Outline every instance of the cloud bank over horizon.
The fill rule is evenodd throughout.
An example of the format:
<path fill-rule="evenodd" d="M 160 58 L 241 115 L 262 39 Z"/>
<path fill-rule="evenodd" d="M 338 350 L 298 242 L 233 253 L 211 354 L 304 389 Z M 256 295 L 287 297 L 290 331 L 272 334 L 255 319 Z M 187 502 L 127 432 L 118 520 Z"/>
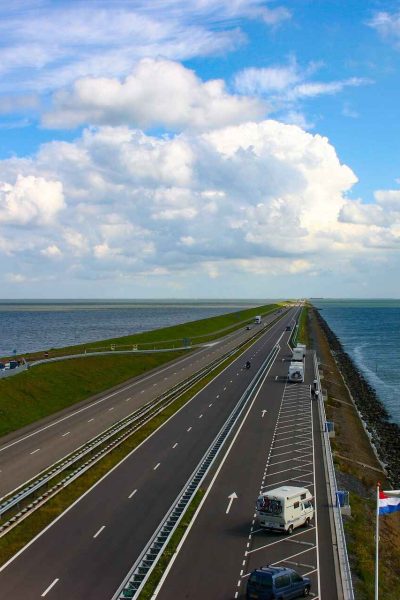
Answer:
<path fill-rule="evenodd" d="M 7 281 L 16 285 L 32 281 L 32 268 L 36 281 L 62 281 L 66 275 L 72 279 L 114 281 L 130 285 L 145 279 L 170 291 L 189 290 L 192 277 L 211 283 L 231 277 L 253 278 L 303 274 L 312 277 L 324 273 L 337 273 L 369 255 L 372 249 L 397 249 L 400 224 L 400 193 L 379 191 L 375 206 L 347 199 L 347 193 L 358 180 L 351 169 L 341 163 L 333 147 L 325 137 L 304 131 L 300 127 L 270 120 L 235 124 L 203 132 L 192 131 L 159 137 L 125 126 L 103 126 L 87 128 L 74 142 L 54 142 L 43 144 L 38 153 L 30 159 L 12 158 L 0 162 L 0 197 L 5 208 L 0 218 L 0 246 L 13 270 L 7 270 Z M 382 216 L 386 207 L 390 212 L 390 220 Z"/>

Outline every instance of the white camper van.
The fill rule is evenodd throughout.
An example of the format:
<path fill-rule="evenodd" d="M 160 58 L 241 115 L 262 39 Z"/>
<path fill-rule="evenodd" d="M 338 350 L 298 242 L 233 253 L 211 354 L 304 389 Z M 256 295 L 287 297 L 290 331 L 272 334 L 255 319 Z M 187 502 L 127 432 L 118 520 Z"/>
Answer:
<path fill-rule="evenodd" d="M 254 321 L 255 323 L 256 324 L 261 324 L 261 316 L 259 315 L 257 317 L 256 315 Z"/>
<path fill-rule="evenodd" d="M 300 383 L 304 381 L 304 365 L 303 361 L 294 361 L 290 363 L 289 367 L 288 376 L 288 380 L 289 382 L 293 382 Z"/>
<path fill-rule="evenodd" d="M 277 530 L 291 534 L 294 528 L 304 525 L 308 525 L 313 518 L 314 514 L 314 509 L 311 501 L 312 496 L 308 489 L 303 487 L 287 486 L 281 486 L 263 494 L 258 498 L 256 511 L 258 523 L 260 527 Z"/>

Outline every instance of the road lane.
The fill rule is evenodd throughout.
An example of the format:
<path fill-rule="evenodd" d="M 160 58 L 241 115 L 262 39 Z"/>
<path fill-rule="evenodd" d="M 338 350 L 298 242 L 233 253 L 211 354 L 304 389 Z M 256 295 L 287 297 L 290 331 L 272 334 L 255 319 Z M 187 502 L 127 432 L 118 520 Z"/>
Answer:
<path fill-rule="evenodd" d="M 317 403 L 311 401 L 309 384 L 285 384 L 288 363 L 278 360 L 288 354 L 287 349 L 282 351 L 259 395 L 222 469 L 208 491 L 198 514 L 164 578 L 156 595 L 157 600 L 218 598 L 220 600 L 245 597 L 245 590 L 248 574 L 255 568 L 268 564 L 292 567 L 312 579 L 312 594 L 315 599 L 336 600 L 339 596 L 334 568 L 333 547 L 322 455 L 320 428 L 318 421 Z M 255 503 L 259 493 L 285 484 L 306 486 L 315 497 L 316 517 L 309 527 L 296 528 L 292 536 L 261 530 L 256 522 Z M 233 491 L 238 496 L 227 514 L 226 503 Z M 307 379 L 312 382 L 310 369 L 311 359 L 308 357 Z"/>
<path fill-rule="evenodd" d="M 35 424 L 2 438 L 0 448 L 0 498 L 18 487 L 74 450 L 138 408 L 169 389 L 254 334 L 254 330 L 249 331 L 242 329 L 228 335 L 214 346 L 200 349 L 161 368 L 129 381 L 115 389 L 104 393 L 80 403 Z M 276 318 L 276 312 L 267 317 L 264 324 Z M 41 452 L 30 458 L 32 454 L 37 448 L 41 448 Z M 69 434 L 62 437 L 67 429 Z"/>
<path fill-rule="evenodd" d="M 228 367 L 201 392 L 60 518 L 12 561 L 0 570 L 0 588 L 5 597 L 28 600 L 39 597 L 50 581 L 59 580 L 55 589 L 58 598 L 65 599 L 90 597 L 109 600 L 130 567 L 135 561 L 200 460 L 246 387 L 282 332 L 282 323 L 275 326 L 247 352 L 245 356 Z M 242 363 L 251 355 L 253 362 L 252 370 L 242 370 Z M 95 541 L 92 535 L 104 525 L 105 527 Z M 208 406 L 213 398 L 213 407 Z M 239 371 L 240 377 L 233 379 Z M 177 442 L 178 448 L 171 447 Z"/>

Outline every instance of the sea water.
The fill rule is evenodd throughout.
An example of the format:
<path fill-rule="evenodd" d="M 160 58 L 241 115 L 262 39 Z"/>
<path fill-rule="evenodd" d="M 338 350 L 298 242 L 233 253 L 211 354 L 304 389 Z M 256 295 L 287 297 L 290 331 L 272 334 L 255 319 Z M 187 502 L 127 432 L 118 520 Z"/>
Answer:
<path fill-rule="evenodd" d="M 37 351 L 119 337 L 150 330 L 161 328 L 241 310 L 251 307 L 272 302 L 267 300 L 176 301 L 64 301 L 4 301 L 0 302 L 0 356 L 9 356 L 15 353 L 19 355 Z"/>
<path fill-rule="evenodd" d="M 312 304 L 321 310 L 321 315 L 339 339 L 344 349 L 350 356 L 360 371 L 375 390 L 394 421 L 400 423 L 400 300 L 347 300 L 311 299 Z"/>

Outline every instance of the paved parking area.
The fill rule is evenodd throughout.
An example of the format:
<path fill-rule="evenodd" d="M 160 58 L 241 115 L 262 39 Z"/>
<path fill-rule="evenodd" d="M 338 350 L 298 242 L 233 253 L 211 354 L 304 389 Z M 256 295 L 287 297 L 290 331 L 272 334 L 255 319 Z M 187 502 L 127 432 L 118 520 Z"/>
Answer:
<path fill-rule="evenodd" d="M 312 406 L 310 396 L 310 385 L 295 383 L 286 385 L 284 391 L 271 445 L 268 449 L 267 459 L 260 486 L 260 494 L 281 485 L 303 486 L 308 488 L 314 497 L 315 516 L 310 526 L 297 528 L 291 536 L 259 528 L 254 514 L 243 559 L 244 570 L 240 573 L 241 579 L 246 579 L 251 571 L 261 565 L 285 566 L 295 568 L 300 574 L 310 577 L 312 584 L 311 596 L 315 599 L 319 598 L 320 590 L 317 540 L 318 520 L 315 484 L 315 469 L 313 433 Z M 238 591 L 236 597 L 240 596 Z"/>

